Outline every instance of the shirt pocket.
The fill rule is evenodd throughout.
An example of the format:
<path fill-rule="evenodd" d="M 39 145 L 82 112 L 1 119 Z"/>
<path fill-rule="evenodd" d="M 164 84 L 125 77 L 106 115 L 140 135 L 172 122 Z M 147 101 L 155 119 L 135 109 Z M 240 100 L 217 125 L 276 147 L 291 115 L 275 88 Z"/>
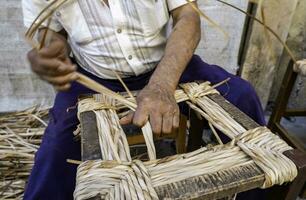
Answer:
<path fill-rule="evenodd" d="M 133 1 L 135 2 L 136 8 L 139 14 L 140 19 L 143 29 L 144 34 L 148 36 L 154 35 L 160 32 L 161 29 L 166 25 L 169 20 L 169 12 L 167 6 L 167 4 L 165 0 L 142 0 L 140 1 L 138 0 Z"/>
<path fill-rule="evenodd" d="M 55 15 L 61 24 L 68 34 L 70 38 L 73 42 L 78 44 L 80 45 L 89 43 L 94 40 L 93 39 L 92 35 L 89 29 L 84 16 L 80 8 L 78 3 L 74 0 L 73 2 L 65 4 L 57 11 L 56 11 Z"/>

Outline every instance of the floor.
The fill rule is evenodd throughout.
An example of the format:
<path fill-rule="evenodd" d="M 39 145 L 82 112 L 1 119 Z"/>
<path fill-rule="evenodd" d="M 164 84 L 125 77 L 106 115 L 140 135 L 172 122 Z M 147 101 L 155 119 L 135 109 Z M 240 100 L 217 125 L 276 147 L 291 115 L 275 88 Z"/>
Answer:
<path fill-rule="evenodd" d="M 285 119 L 287 118 L 282 119 L 281 124 L 283 126 L 293 135 L 297 138 L 299 138 L 303 143 L 306 148 L 306 117 L 292 117 L 294 118 Z M 306 200 L 305 198 L 299 198 L 296 200 Z"/>
<path fill-rule="evenodd" d="M 291 117 L 289 118 L 283 118 L 281 121 L 281 125 L 291 134 L 300 140 L 304 145 L 306 148 L 306 117 Z M 266 120 L 268 123 L 270 112 L 267 112 L 266 115 Z"/>
<path fill-rule="evenodd" d="M 295 118 L 283 119 L 282 118 L 281 125 L 282 125 L 293 135 L 301 140 L 306 148 L 306 117 L 293 117 Z"/>

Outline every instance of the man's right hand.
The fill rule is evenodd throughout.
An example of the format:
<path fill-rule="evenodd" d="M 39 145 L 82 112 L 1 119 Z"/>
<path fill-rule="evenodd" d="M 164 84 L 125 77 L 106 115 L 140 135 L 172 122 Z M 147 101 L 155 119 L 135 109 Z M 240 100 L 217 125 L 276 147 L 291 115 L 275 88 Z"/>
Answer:
<path fill-rule="evenodd" d="M 73 65 L 68 55 L 69 51 L 68 50 L 68 46 L 67 42 L 63 39 L 53 39 L 48 46 L 43 48 L 39 50 L 33 49 L 28 52 L 28 59 L 30 63 L 32 70 L 42 79 L 48 82 L 54 86 L 57 90 L 61 91 L 68 90 L 71 85 L 70 83 L 78 78 L 77 74 L 75 73 L 77 66 Z"/>

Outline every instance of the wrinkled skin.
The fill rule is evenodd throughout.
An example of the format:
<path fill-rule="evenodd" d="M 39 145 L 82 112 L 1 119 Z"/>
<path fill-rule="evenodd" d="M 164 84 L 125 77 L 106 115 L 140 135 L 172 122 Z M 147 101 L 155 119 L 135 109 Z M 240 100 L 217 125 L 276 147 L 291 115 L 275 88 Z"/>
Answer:
<path fill-rule="evenodd" d="M 200 26 L 200 18 L 196 11 L 188 4 L 171 11 L 174 26 L 172 32 L 168 38 L 164 55 L 153 74 L 148 84 L 139 94 L 137 98 L 137 108 L 135 113 L 131 113 L 120 120 L 121 124 L 133 123 L 138 126 L 143 126 L 149 119 L 153 132 L 158 135 L 170 133 L 179 127 L 179 109 L 174 97 L 174 93 L 180 77 L 192 56 L 199 42 L 201 33 Z M 77 80 L 76 67 L 71 62 L 69 58 L 70 49 L 67 43 L 66 34 L 61 33 L 52 32 L 51 38 L 48 45 L 40 50 L 31 50 L 27 55 L 33 71 L 42 79 L 50 83 L 59 91 L 68 90 L 72 81 Z M 193 3 L 195 7 L 197 3 Z"/>
<path fill-rule="evenodd" d="M 148 120 L 150 121 L 153 133 L 160 135 L 161 133 L 168 134 L 179 127 L 179 109 L 174 97 L 174 93 L 172 91 L 168 91 L 164 87 L 157 85 L 147 85 L 139 94 L 137 97 L 137 102 L 138 106 L 136 112 L 128 115 L 128 116 L 121 119 L 121 123 L 124 124 L 130 123 L 132 121 L 136 126 L 142 127 Z"/>
<path fill-rule="evenodd" d="M 148 84 L 140 93 L 137 98 L 138 107 L 135 114 L 131 114 L 121 120 L 122 125 L 133 121 L 134 125 L 143 126 L 149 119 L 153 132 L 158 135 L 162 134 L 167 134 L 178 128 L 179 124 L 179 109 L 174 97 L 174 93 L 180 77 L 187 65 L 194 52 L 195 49 L 200 39 L 200 20 L 198 14 L 192 9 L 190 5 L 187 5 L 180 7 L 171 12 L 173 19 L 174 28 L 167 42 L 164 56 L 161 60 L 153 74 Z"/>
<path fill-rule="evenodd" d="M 43 48 L 39 50 L 33 49 L 28 52 L 28 59 L 33 72 L 34 72 L 42 79 L 48 82 L 53 85 L 56 89 L 60 91 L 67 90 L 70 88 L 70 82 L 75 80 L 78 78 L 75 72 L 76 70 L 76 66 L 72 64 L 72 63 L 68 56 L 69 52 L 69 47 L 65 38 L 57 33 L 52 33 L 53 37 L 48 46 Z"/>

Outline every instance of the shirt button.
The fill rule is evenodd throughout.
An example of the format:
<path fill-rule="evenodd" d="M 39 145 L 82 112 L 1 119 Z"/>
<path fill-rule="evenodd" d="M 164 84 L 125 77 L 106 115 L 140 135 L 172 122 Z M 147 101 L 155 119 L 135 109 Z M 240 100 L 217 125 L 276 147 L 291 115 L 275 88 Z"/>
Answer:
<path fill-rule="evenodd" d="M 61 13 L 57 11 L 56 14 L 57 17 L 60 17 L 61 15 Z"/>
<path fill-rule="evenodd" d="M 130 60 L 133 58 L 132 55 L 129 55 L 128 58 Z"/>
<path fill-rule="evenodd" d="M 120 33 L 118 34 L 122 33 L 122 29 L 118 28 L 117 31 L 117 33 Z"/>

